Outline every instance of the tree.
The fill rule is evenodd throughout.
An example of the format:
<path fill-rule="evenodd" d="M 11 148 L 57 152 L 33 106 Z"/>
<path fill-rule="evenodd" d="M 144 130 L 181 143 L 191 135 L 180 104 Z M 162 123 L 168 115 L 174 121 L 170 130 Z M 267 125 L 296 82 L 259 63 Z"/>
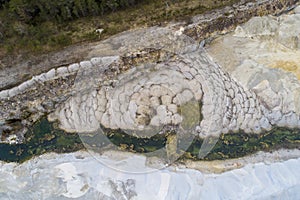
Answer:
<path fill-rule="evenodd" d="M 76 17 L 86 16 L 87 12 L 86 5 L 84 2 L 84 0 L 74 0 L 73 13 L 74 13 Z"/>
<path fill-rule="evenodd" d="M 114 12 L 119 6 L 120 5 L 118 0 L 106 0 L 106 7 L 110 9 L 110 10 Z"/>
<path fill-rule="evenodd" d="M 91 15 L 95 15 L 99 14 L 100 9 L 99 8 L 98 4 L 93 0 L 86 0 L 88 11 L 89 14 Z"/>
<path fill-rule="evenodd" d="M 0 9 L 3 8 L 6 3 L 10 1 L 8 0 L 0 0 Z"/>
<path fill-rule="evenodd" d="M 97 15 L 101 13 L 102 15 L 106 12 L 115 11 L 120 8 L 128 7 L 135 4 L 137 2 L 134 0 L 9 0 L 0 0 L 1 5 L 5 2 L 9 2 L 9 12 L 13 13 L 18 19 L 28 24 L 36 24 L 47 21 L 55 20 L 59 22 L 76 18 L 88 16 L 93 16 Z"/>

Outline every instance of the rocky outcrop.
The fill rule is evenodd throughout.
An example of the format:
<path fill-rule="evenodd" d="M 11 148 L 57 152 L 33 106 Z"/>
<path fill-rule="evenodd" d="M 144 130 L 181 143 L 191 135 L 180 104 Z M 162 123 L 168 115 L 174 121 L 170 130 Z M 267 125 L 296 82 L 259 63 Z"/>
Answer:
<path fill-rule="evenodd" d="M 100 123 L 111 128 L 134 129 L 146 129 L 155 126 L 159 127 L 169 124 L 177 126 L 181 123 L 192 125 L 186 122 L 193 121 L 183 116 L 187 109 L 185 105 L 186 99 L 202 104 L 198 114 L 203 116 L 203 121 L 192 124 L 201 136 L 214 135 L 231 131 L 244 130 L 245 132 L 258 133 L 277 125 L 282 126 L 299 127 L 298 81 L 292 81 L 290 74 L 283 75 L 272 70 L 263 68 L 263 74 L 271 74 L 266 80 L 262 78 L 261 69 L 247 59 L 251 52 L 263 54 L 262 44 L 270 45 L 267 41 L 261 42 L 263 37 L 272 37 L 279 44 L 297 41 L 292 39 L 297 35 L 297 14 L 277 18 L 271 17 L 256 18 L 241 26 L 235 31 L 234 42 L 229 42 L 226 46 L 240 42 L 244 48 L 226 47 L 217 48 L 221 53 L 217 54 L 212 51 L 214 42 L 208 53 L 198 49 L 199 45 L 190 37 L 183 35 L 185 28 L 174 31 L 174 27 L 166 28 L 155 27 L 147 29 L 141 29 L 120 34 L 102 42 L 93 48 L 90 53 L 91 59 L 51 70 L 35 77 L 13 88 L 0 92 L 2 124 L 8 119 L 20 119 L 25 127 L 30 125 L 43 115 L 54 112 L 49 118 L 53 120 L 58 119 L 61 123 L 61 127 L 69 131 L 89 131 L 97 129 Z M 285 58 L 296 58 L 298 54 L 296 42 L 291 48 L 283 45 L 275 47 L 286 51 Z M 293 29 L 290 36 L 279 34 L 282 26 L 288 26 Z M 219 61 L 217 55 L 225 55 L 225 62 Z M 256 56 L 261 60 L 263 65 L 269 61 L 260 56 Z M 236 65 L 240 65 L 240 71 L 233 72 L 231 68 L 235 68 Z M 141 69 L 148 70 L 149 75 L 142 74 Z M 254 41 L 251 45 L 245 42 Z M 252 75 L 248 76 L 253 67 Z M 254 34 L 256 39 L 250 39 Z M 265 30 L 259 33 L 260 28 Z M 216 64 L 215 59 L 222 67 Z M 83 78 L 90 81 L 79 80 Z M 213 58 L 208 58 L 210 53 Z M 82 88 L 86 90 L 82 94 Z"/>
<path fill-rule="evenodd" d="M 258 133 L 264 130 L 269 130 L 271 127 L 268 120 L 263 114 L 267 109 L 260 102 L 253 91 L 246 90 L 239 84 L 231 78 L 229 74 L 224 72 L 221 67 L 214 63 L 202 49 L 186 53 L 170 60 L 156 64 L 150 64 L 141 66 L 137 66 L 129 71 L 110 81 L 114 83 L 113 85 L 106 85 L 101 80 L 97 90 L 97 85 L 91 85 L 83 90 L 81 80 L 92 77 L 79 77 L 79 82 L 80 92 L 76 94 L 58 108 L 55 113 L 51 114 L 49 118 L 52 120 L 58 119 L 61 123 L 61 128 L 73 132 L 85 132 L 94 131 L 99 128 L 100 123 L 107 128 L 128 130 L 136 130 L 145 131 L 148 129 L 158 131 L 158 127 L 170 124 L 175 125 L 179 125 L 189 118 L 184 116 L 185 109 L 192 109 L 183 105 L 192 100 L 202 105 L 201 109 L 198 114 L 202 113 L 203 117 L 202 121 L 196 124 L 201 136 L 216 135 L 230 131 L 236 131 L 240 129 L 250 133 Z M 101 76 L 94 72 L 94 79 Z M 95 66 L 90 69 L 94 70 Z"/>
<path fill-rule="evenodd" d="M 260 16 L 270 14 L 276 15 L 291 9 L 299 0 L 274 0 L 270 1 L 254 0 L 242 0 L 237 3 L 227 7 L 213 10 L 207 13 L 193 17 L 192 19 L 179 25 L 182 26 L 180 31 L 198 41 L 205 39 L 209 39 L 213 35 L 223 34 L 234 29 L 239 24 L 245 22 L 254 16 Z M 12 56 L 1 59 L 0 64 L 0 85 L 0 90 L 8 89 L 20 84 L 31 78 L 32 76 L 36 76 L 53 68 L 57 68 L 61 66 L 66 66 L 72 63 L 78 62 L 82 60 L 87 60 L 93 57 L 109 55 L 116 55 L 111 53 L 111 48 L 109 44 L 101 49 L 98 48 L 104 41 L 99 42 L 73 45 L 57 52 L 48 53 L 43 55 L 35 56 L 33 55 L 28 59 L 21 56 Z M 169 25 L 179 29 L 178 25 L 171 24 Z M 113 49 L 117 49 L 119 47 L 114 45 Z M 99 54 L 100 51 L 103 54 Z"/>
<path fill-rule="evenodd" d="M 203 49 L 195 50 L 195 45 L 191 48 L 187 48 L 175 57 L 152 64 L 137 65 L 128 72 L 111 80 L 115 84 L 104 86 L 100 84 L 97 91 L 91 91 L 87 96 L 80 94 L 71 98 L 50 117 L 52 120 L 57 119 L 62 122 L 60 127 L 66 130 L 75 132 L 94 131 L 98 129 L 100 123 L 106 127 L 114 129 L 137 130 L 145 131 L 147 128 L 157 130 L 152 128 L 170 124 L 179 125 L 184 122 L 184 113 L 178 111 L 188 101 L 194 100 L 202 104 L 200 112 L 203 116 L 202 121 L 198 123 L 196 128 L 201 136 L 213 135 L 217 136 L 221 133 L 242 130 L 248 133 L 259 133 L 264 130 L 270 130 L 272 126 L 287 126 L 293 128 L 300 127 L 299 108 L 299 82 L 291 74 L 272 69 L 245 57 L 250 55 L 261 60 L 261 55 L 257 55 L 253 48 L 261 45 L 261 41 L 269 45 L 274 44 L 283 45 L 279 49 L 284 48 L 291 51 L 295 55 L 300 54 L 294 46 L 287 46 L 294 43 L 294 39 L 282 44 L 282 27 L 298 27 L 298 13 L 276 18 L 270 16 L 253 18 L 244 25 L 238 27 L 232 35 L 233 39 L 226 41 L 228 45 L 232 45 L 231 40 L 240 48 L 241 54 L 225 56 L 225 59 L 231 59 L 238 63 L 243 62 L 233 71 L 227 71 L 234 66 L 232 62 L 228 64 L 220 62 L 224 66 L 227 73 L 209 57 Z M 209 53 L 217 58 L 220 55 L 214 52 L 219 40 L 209 48 Z M 290 39 L 299 33 L 297 28 L 292 28 Z M 263 46 L 258 51 L 267 54 L 273 53 Z M 220 51 L 225 55 L 232 52 Z M 275 38 L 271 41 L 265 38 Z M 129 43 L 134 47 L 134 43 Z"/>
<path fill-rule="evenodd" d="M 79 65 L 78 64 L 74 64 L 67 67 L 61 67 L 56 69 L 52 69 L 49 71 L 45 73 L 43 73 L 37 76 L 33 76 L 30 80 L 26 81 L 19 85 L 10 89 L 0 91 L 0 99 L 8 99 L 13 97 L 33 87 L 37 87 L 39 84 L 43 84 L 44 82 L 56 79 L 61 77 L 68 76 L 71 74 L 73 74 L 78 71 L 79 67 Z"/>
<path fill-rule="evenodd" d="M 194 41 L 178 32 L 173 32 L 167 29 L 152 28 L 147 39 L 147 31 L 139 30 L 131 34 L 130 47 L 126 47 L 126 34 L 119 38 L 114 38 L 102 46 L 109 46 L 109 55 L 103 55 L 67 66 L 51 70 L 32 79 L 14 88 L 1 92 L 0 105 L 0 131 L 3 137 L 3 128 L 11 129 L 29 126 L 43 114 L 54 120 L 59 120 L 61 128 L 71 132 L 77 131 L 85 133 L 98 129 L 100 125 L 109 128 L 119 128 L 129 132 L 152 134 L 149 130 L 160 131 L 160 127 L 171 124 L 203 137 L 239 130 L 252 133 L 259 133 L 274 126 L 287 126 L 300 128 L 300 116 L 299 49 L 294 40 L 299 26 L 297 14 L 286 17 L 258 17 L 237 28 L 236 32 L 217 39 L 205 49 L 201 48 Z M 101 154 L 82 151 L 66 154 L 45 154 L 20 164 L 1 162 L 0 175 L 2 177 L 0 199 L 64 199 L 68 198 L 87 199 L 220 199 L 224 198 L 233 199 L 291 198 L 295 199 L 299 197 L 299 150 L 281 150 L 270 153 L 258 153 L 247 157 L 223 161 L 185 161 L 169 167 L 158 160 L 135 154 L 110 151 L 101 152 Z M 176 152 L 177 137 L 167 137 L 167 153 Z M 133 42 L 137 35 L 143 35 L 145 44 Z M 289 33 L 283 33 L 281 26 L 294 29 Z M 11 135 L 7 138 L 17 140 L 22 136 L 15 137 Z M 154 41 L 156 45 L 145 48 Z M 135 51 L 127 53 L 131 47 Z"/>
<path fill-rule="evenodd" d="M 285 0 L 263 1 L 265 0 L 249 1 L 245 0 L 240 2 L 236 4 L 231 7 L 227 7 L 211 13 L 205 15 L 195 16 L 192 20 L 192 24 L 188 25 L 184 32 L 187 35 L 199 41 L 205 39 L 209 36 L 215 36 L 221 34 L 227 33 L 235 29 L 237 25 L 247 22 L 251 18 L 256 16 L 273 15 L 279 15 L 282 13 L 292 9 L 299 0 Z"/>
<path fill-rule="evenodd" d="M 242 26 L 238 26 L 235 32 L 235 36 L 240 37 L 261 37 L 263 36 L 272 38 L 280 44 L 284 45 L 288 48 L 298 50 L 300 49 L 299 40 L 300 30 L 299 26 L 300 16 L 298 13 L 290 15 L 286 15 L 279 17 L 266 16 L 264 17 L 255 17 L 249 20 L 246 24 Z"/>
<path fill-rule="evenodd" d="M 219 38 L 211 44 L 208 50 L 213 59 L 223 66 L 225 70 L 231 74 L 233 78 L 242 84 L 244 88 L 254 91 L 262 105 L 268 109 L 263 113 L 272 125 L 279 126 L 299 127 L 299 108 L 300 104 L 299 97 L 300 83 L 299 85 L 300 53 L 297 41 L 299 40 L 300 32 L 299 28 L 300 26 L 299 14 L 293 14 L 276 17 L 269 16 L 253 18 L 246 23 L 237 27 L 234 33 Z M 228 49 L 228 51 L 219 51 L 219 49 Z"/>
<path fill-rule="evenodd" d="M 121 79 L 115 80 L 115 86 L 101 88 L 95 97 L 101 105 L 100 109 L 93 105 L 86 105 L 86 102 L 94 102 L 92 96 L 90 101 L 85 99 L 69 101 L 53 115 L 53 119 L 58 119 L 63 122 L 61 128 L 71 131 L 76 131 L 76 127 L 80 127 L 80 131 L 96 130 L 100 121 L 105 127 L 127 129 L 144 129 L 145 125 L 158 126 L 169 124 L 177 125 L 184 120 L 182 113 L 171 112 L 169 108 L 173 107 L 179 109 L 186 100 L 194 99 L 202 103 L 201 113 L 204 117 L 197 128 L 202 136 L 211 135 L 217 135 L 231 131 L 243 130 L 248 133 L 258 133 L 264 130 L 268 130 L 273 126 L 279 126 L 300 127 L 298 98 L 299 82 L 293 79 L 291 74 L 273 70 L 245 58 L 247 54 L 256 51 L 248 50 L 246 45 L 240 45 L 241 51 L 245 50 L 242 55 L 243 60 L 235 62 L 243 62 L 235 71 L 228 73 L 224 72 L 218 65 L 214 63 L 204 51 L 187 51 L 173 61 L 168 61 L 152 66 L 137 66 L 132 72 L 123 74 Z M 291 27 L 298 27 L 298 15 L 294 14 L 277 18 L 269 16 L 263 17 L 255 17 L 244 25 L 237 27 L 233 37 L 240 42 L 244 37 L 247 42 L 252 37 L 261 39 L 271 37 L 280 44 L 282 43 L 280 31 L 287 24 Z M 88 120 L 82 120 L 76 125 L 80 121 L 74 120 L 70 113 L 84 113 L 86 107 L 92 108 L 96 107 L 92 113 L 97 113 L 91 122 L 94 126 L 85 124 Z M 297 28 L 291 30 L 291 35 L 297 35 Z M 237 55 L 224 57 L 234 60 Z M 232 66 L 226 66 L 226 63 L 221 63 L 226 70 Z M 214 57 L 215 53 L 209 49 L 209 53 Z M 175 102 L 178 96 L 183 100 Z M 77 106 L 73 106 L 73 102 L 79 102 Z M 293 41 L 289 40 L 285 46 Z M 74 108 L 70 112 L 67 108 Z M 63 114 L 61 110 L 66 110 Z M 82 110 L 75 109 L 80 107 Z"/>

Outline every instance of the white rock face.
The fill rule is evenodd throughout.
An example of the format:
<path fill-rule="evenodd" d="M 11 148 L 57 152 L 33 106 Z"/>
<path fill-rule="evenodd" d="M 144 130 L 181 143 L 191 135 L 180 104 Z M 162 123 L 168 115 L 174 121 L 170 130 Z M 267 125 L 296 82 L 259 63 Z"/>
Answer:
<path fill-rule="evenodd" d="M 37 76 L 31 77 L 33 78 L 29 80 L 22 83 L 18 86 L 6 90 L 0 91 L 0 99 L 5 99 L 11 97 L 13 97 L 25 91 L 31 87 L 38 84 L 51 80 L 64 76 L 68 75 L 77 71 L 78 71 L 79 67 L 79 65 L 77 64 L 73 64 L 68 67 L 61 67 L 55 70 L 56 69 L 52 69 L 47 72 L 41 74 Z"/>
<path fill-rule="evenodd" d="M 196 170 L 188 169 L 180 169 L 173 167 L 147 173 L 139 174 L 127 173 L 115 170 L 104 165 L 97 160 L 101 158 L 97 155 L 92 156 L 86 152 L 77 152 L 69 154 L 46 154 L 28 161 L 22 164 L 18 165 L 14 163 L 1 163 L 0 174 L 1 178 L 0 187 L 0 198 L 4 200 L 9 199 L 64 199 L 68 198 L 85 199 L 133 199 L 137 200 L 168 199 L 262 199 L 270 199 L 274 198 L 283 199 L 297 199 L 300 194 L 299 190 L 300 184 L 300 174 L 298 170 L 300 166 L 300 159 L 293 159 L 282 162 L 267 164 L 263 163 L 249 164 L 242 168 L 218 174 L 207 174 Z M 139 156 L 111 159 L 115 156 L 104 155 L 101 159 L 105 159 L 113 164 L 120 165 L 120 159 L 124 163 L 138 163 L 142 165 L 145 161 L 143 157 Z"/>
<path fill-rule="evenodd" d="M 300 49 L 300 15 L 297 10 L 300 7 L 295 8 L 295 14 L 289 15 L 283 15 L 279 17 L 266 16 L 260 17 L 255 17 L 251 18 L 248 22 L 243 25 L 237 27 L 234 35 L 238 37 L 267 37 L 273 36 L 276 41 L 285 46 L 292 49 Z"/>
<path fill-rule="evenodd" d="M 46 77 L 48 81 L 49 80 L 55 77 L 55 69 L 52 69 L 46 73 Z M 62 74 L 63 75 L 62 71 L 63 72 L 63 70 L 61 70 L 57 69 L 57 72 L 59 74 Z M 61 71 L 60 73 L 58 71 Z"/>
<path fill-rule="evenodd" d="M 185 113 L 178 113 L 178 109 L 191 101 L 196 101 L 203 104 L 201 111 L 204 118 L 200 124 L 194 124 L 200 126 L 200 136 L 214 135 L 218 136 L 221 133 L 242 129 L 248 132 L 253 132 L 257 133 L 264 129 L 270 130 L 271 125 L 267 126 L 268 122 L 268 117 L 262 125 L 260 122 L 264 112 L 267 108 L 258 101 L 253 91 L 246 90 L 221 69 L 219 65 L 215 64 L 203 50 L 186 53 L 179 59 L 175 61 L 167 61 L 158 65 L 149 65 L 139 66 L 135 69 L 123 74 L 119 79 L 114 81 L 114 87 L 106 86 L 101 88 L 96 96 L 90 94 L 95 86 L 92 85 L 87 89 L 75 95 L 61 106 L 50 117 L 51 121 L 57 119 L 61 122 L 61 128 L 71 132 L 87 132 L 96 131 L 99 127 L 100 123 L 108 128 L 119 128 L 125 130 L 137 130 L 150 129 L 154 126 L 160 127 L 168 124 L 179 125 L 189 118 L 182 117 Z M 101 75 L 94 73 L 96 77 L 90 77 L 90 73 L 84 70 L 82 74 L 88 74 L 87 80 L 92 80 L 97 78 L 101 80 Z M 82 91 L 83 84 L 80 82 L 78 91 Z M 100 116 L 102 118 L 95 117 L 96 113 Z M 78 77 L 80 81 L 86 78 Z M 185 76 L 189 72 L 192 76 Z M 184 111 L 190 110 L 185 107 Z"/>
<path fill-rule="evenodd" d="M 216 41 L 209 50 L 210 55 L 216 58 L 220 55 L 226 59 L 231 59 L 229 63 L 220 61 L 225 70 L 215 63 L 206 52 L 202 50 L 190 52 L 182 55 L 175 61 L 165 61 L 156 66 L 150 65 L 140 66 L 120 76 L 114 83 L 114 87 L 106 86 L 100 89 L 101 94 L 87 101 L 81 98 L 82 94 L 75 96 L 60 107 L 51 115 L 50 119 L 57 119 L 61 121 L 61 128 L 71 132 L 76 132 L 94 131 L 98 129 L 100 123 L 108 128 L 135 129 L 141 130 L 155 126 L 163 126 L 167 124 L 179 125 L 184 117 L 174 109 L 157 109 L 163 104 L 166 108 L 172 104 L 179 107 L 193 99 L 202 103 L 202 113 L 204 117 L 198 128 L 200 136 L 217 135 L 231 131 L 237 131 L 241 129 L 248 133 L 259 133 L 263 130 L 269 130 L 275 125 L 295 128 L 300 126 L 300 96 L 300 83 L 291 73 L 286 73 L 266 66 L 265 62 L 275 62 L 272 56 L 281 55 L 278 51 L 293 53 L 284 59 L 300 59 L 300 52 L 292 50 L 290 52 L 277 41 L 278 32 L 285 23 L 293 27 L 298 23 L 296 14 L 291 16 L 294 20 L 286 21 L 271 17 L 258 17 L 241 26 L 243 33 L 237 28 L 238 37 L 230 35 L 225 37 L 221 42 Z M 269 40 L 265 41 L 265 37 L 274 38 L 276 44 L 281 45 L 275 52 Z M 223 49 L 230 49 L 233 43 L 235 52 L 228 51 L 214 52 L 214 48 L 220 49 L 220 42 Z M 99 58 L 91 59 L 100 69 L 105 62 Z M 79 113 L 68 116 L 64 111 L 71 108 L 75 109 L 68 113 Z M 84 120 L 74 117 L 78 115 L 90 120 Z M 88 114 L 98 113 L 97 118 Z M 82 88 L 82 83 L 77 85 Z M 101 78 L 97 77 L 101 84 Z M 248 37 L 255 37 L 249 40 Z M 95 78 L 87 77 L 91 80 Z M 76 105 L 71 105 L 76 101 Z"/>
<path fill-rule="evenodd" d="M 108 128 L 134 129 L 143 130 L 154 126 L 159 127 L 167 124 L 180 125 L 185 119 L 176 107 L 180 108 L 193 99 L 202 103 L 201 113 L 204 117 L 201 123 L 197 125 L 200 136 L 217 135 L 231 131 L 237 131 L 241 129 L 248 133 L 259 133 L 264 130 L 269 130 L 274 126 L 300 127 L 300 85 L 299 81 L 300 75 L 300 52 L 298 48 L 298 42 L 300 22 L 298 13 L 276 17 L 255 17 L 237 28 L 234 34 L 227 35 L 216 40 L 208 49 L 209 55 L 202 50 L 196 51 L 194 50 L 182 55 L 175 61 L 165 61 L 155 66 L 151 65 L 139 66 L 117 78 L 113 87 L 107 86 L 99 88 L 102 95 L 97 95 L 97 100 L 91 100 L 95 104 L 87 105 L 86 100 L 81 98 L 81 94 L 73 97 L 77 103 L 73 105 L 73 100 L 67 102 L 51 115 L 51 119 L 57 119 L 61 121 L 61 128 L 71 132 L 92 131 L 97 129 L 100 123 Z M 61 110 L 73 109 L 70 113 L 76 113 L 87 112 L 81 116 L 90 120 L 84 120 L 74 117 L 79 114 L 68 115 Z M 106 57 L 98 57 L 90 61 L 99 68 L 105 63 L 100 60 Z M 223 68 L 216 64 L 213 60 L 217 61 Z"/>
<path fill-rule="evenodd" d="M 280 20 L 281 24 L 278 30 L 278 31 L 276 39 L 278 40 L 278 42 L 289 48 L 296 49 L 300 50 L 300 14 L 297 14 L 293 15 L 285 15 L 280 17 Z"/>
<path fill-rule="evenodd" d="M 295 14 L 300 14 L 300 6 L 299 6 L 295 8 L 294 11 Z"/>
<path fill-rule="evenodd" d="M 69 73 L 69 72 L 67 67 L 61 67 L 57 69 L 56 72 L 58 76 L 63 76 Z M 50 77 L 52 78 L 55 76 Z"/>
<path fill-rule="evenodd" d="M 229 34 L 214 41 L 212 45 L 208 47 L 208 52 L 214 59 L 218 63 L 223 66 L 225 71 L 229 72 L 233 79 L 240 83 L 245 91 L 249 91 L 255 94 L 253 98 L 244 105 L 248 108 L 249 115 L 257 113 L 251 108 L 259 103 L 261 108 L 258 116 L 264 116 L 259 121 L 261 128 L 268 130 L 273 125 L 288 127 L 299 127 L 300 118 L 299 114 L 300 82 L 300 52 L 298 44 L 300 33 L 300 19 L 298 14 L 292 14 L 288 15 L 283 15 L 279 17 L 255 17 L 237 28 L 234 34 Z M 256 122 L 248 122 L 255 126 Z M 229 49 L 227 52 L 221 49 Z M 253 132 L 259 132 L 259 128 Z"/>
<path fill-rule="evenodd" d="M 77 63 L 73 64 L 72 64 L 68 66 L 68 69 L 69 73 L 76 72 L 79 68 L 79 64 Z"/>
<path fill-rule="evenodd" d="M 300 86 L 299 82 L 300 74 L 300 52 L 298 48 L 299 29 L 300 25 L 299 14 L 293 14 L 276 17 L 255 17 L 236 29 L 235 33 L 218 39 L 211 46 L 208 53 L 201 49 L 195 50 L 195 45 L 187 38 L 179 41 L 176 48 L 172 42 L 177 36 L 167 34 L 165 29 L 158 31 L 150 31 L 146 38 L 148 43 L 154 42 L 154 37 L 166 35 L 166 49 L 175 53 L 183 53 L 177 59 L 160 61 L 156 66 L 150 63 L 136 67 L 110 81 L 105 81 L 100 78 L 103 73 L 113 61 L 118 61 L 119 56 L 96 57 L 89 60 L 56 69 L 54 77 L 54 70 L 37 76 L 15 88 L 0 92 L 0 98 L 8 98 L 16 95 L 33 85 L 71 73 L 78 72 L 74 95 L 49 116 L 50 120 L 58 119 L 61 123 L 60 127 L 71 132 L 86 132 L 98 130 L 100 123 L 108 128 L 138 130 L 150 128 L 154 126 L 175 125 L 180 125 L 184 119 L 183 114 L 170 105 L 174 105 L 180 108 L 190 101 L 195 100 L 202 104 L 201 113 L 204 117 L 198 128 L 200 136 L 217 135 L 241 129 L 248 133 L 258 133 L 264 130 L 269 130 L 276 125 L 292 127 L 300 127 Z M 143 46 L 140 41 L 135 42 L 131 39 L 119 45 L 124 45 L 124 50 Z M 111 42 L 117 45 L 122 35 L 112 39 Z M 172 109 L 160 110 L 156 109 L 162 105 Z M 134 33 L 139 36 L 146 34 L 142 30 Z M 154 44 L 161 48 L 163 44 Z M 222 65 L 215 64 L 214 59 Z"/>
<path fill-rule="evenodd" d="M 247 37 L 262 36 L 266 36 L 275 35 L 277 31 L 279 26 L 279 22 L 274 18 L 270 16 L 265 16 L 261 17 L 254 17 L 249 20 L 245 25 L 239 26 L 237 27 L 235 32 L 235 36 L 242 37 Z"/>

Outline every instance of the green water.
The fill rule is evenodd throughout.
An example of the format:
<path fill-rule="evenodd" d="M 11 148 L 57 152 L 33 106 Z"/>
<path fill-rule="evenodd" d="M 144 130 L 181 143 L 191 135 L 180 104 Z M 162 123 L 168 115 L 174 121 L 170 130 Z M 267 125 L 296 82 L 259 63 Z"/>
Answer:
<path fill-rule="evenodd" d="M 277 127 L 268 132 L 263 133 L 259 135 L 255 134 L 247 134 L 243 132 L 225 134 L 221 135 L 218 141 L 212 150 L 203 160 L 221 160 L 231 158 L 236 158 L 241 157 L 261 151 L 271 151 L 276 150 L 282 148 L 289 149 L 293 149 L 300 148 L 300 130 L 298 129 L 279 128 Z M 186 157 L 192 159 L 197 160 L 197 156 L 200 148 L 203 141 L 202 139 L 195 139 L 185 155 Z"/>
<path fill-rule="evenodd" d="M 41 120 L 34 124 L 34 126 L 28 130 L 28 131 L 25 135 L 26 141 L 21 144 L 0 144 L 0 160 L 18 162 L 22 162 L 36 155 L 40 155 L 47 152 L 59 152 L 57 153 L 66 152 L 71 152 L 76 151 L 83 148 L 83 146 L 79 137 L 77 134 L 67 134 L 63 131 L 56 128 L 54 123 L 49 123 L 46 118 L 42 118 Z"/>
<path fill-rule="evenodd" d="M 6 161 L 22 162 L 29 159 L 34 156 L 49 152 L 65 153 L 77 151 L 84 148 L 81 138 L 95 148 L 105 149 L 113 145 L 118 146 L 121 150 L 139 153 L 149 153 L 165 147 L 167 134 L 175 134 L 173 131 L 162 135 L 155 135 L 150 138 L 139 138 L 125 133 L 119 130 L 106 130 L 106 135 L 87 136 L 80 138 L 77 134 L 70 134 L 58 129 L 57 124 L 48 122 L 46 118 L 42 118 L 25 134 L 26 140 L 23 144 L 0 144 L 0 159 Z M 247 134 L 243 132 L 226 134 L 219 137 L 218 141 L 209 154 L 203 160 L 209 160 L 224 159 L 241 157 L 247 155 L 260 151 L 270 151 L 282 148 L 292 149 L 300 147 L 300 129 L 274 128 L 270 131 L 259 135 L 253 134 Z M 186 152 L 181 158 L 188 159 L 198 160 L 197 156 L 204 139 L 196 137 Z M 178 140 L 178 146 L 182 146 L 186 140 L 182 138 Z"/>

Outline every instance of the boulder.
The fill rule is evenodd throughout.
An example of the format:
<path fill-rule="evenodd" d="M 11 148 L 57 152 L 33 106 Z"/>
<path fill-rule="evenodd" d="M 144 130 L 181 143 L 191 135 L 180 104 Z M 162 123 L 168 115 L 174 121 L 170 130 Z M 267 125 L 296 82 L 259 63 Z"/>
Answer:
<path fill-rule="evenodd" d="M 296 14 L 298 15 L 290 15 L 284 16 L 280 19 L 282 20 L 281 23 L 280 27 L 276 36 L 276 40 L 283 45 L 289 48 L 294 49 L 300 49 L 300 14 Z"/>
<path fill-rule="evenodd" d="M 275 35 L 277 30 L 278 30 L 279 24 L 277 20 L 270 16 L 264 16 L 262 17 L 254 17 L 252 18 L 242 26 L 237 26 L 236 30 L 235 31 L 235 36 L 240 37 L 247 37 L 266 36 Z"/>

